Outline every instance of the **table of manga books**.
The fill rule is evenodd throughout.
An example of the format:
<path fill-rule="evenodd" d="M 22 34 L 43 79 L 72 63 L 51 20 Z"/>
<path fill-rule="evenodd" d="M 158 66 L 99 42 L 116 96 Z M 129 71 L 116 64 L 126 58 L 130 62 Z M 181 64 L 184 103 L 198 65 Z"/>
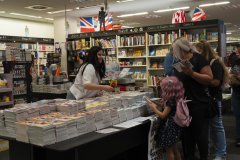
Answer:
<path fill-rule="evenodd" d="M 14 139 L 9 138 L 5 137 L 0 137 L 2 139 L 9 140 L 9 154 L 10 160 L 131 160 L 135 159 L 142 160 L 147 160 L 148 146 L 148 135 L 150 124 L 150 120 L 147 120 L 138 125 L 128 128 L 118 128 L 119 130 L 115 132 L 104 134 L 93 132 L 89 133 L 70 139 L 50 145 L 42 147 L 31 144 L 18 141 Z"/>

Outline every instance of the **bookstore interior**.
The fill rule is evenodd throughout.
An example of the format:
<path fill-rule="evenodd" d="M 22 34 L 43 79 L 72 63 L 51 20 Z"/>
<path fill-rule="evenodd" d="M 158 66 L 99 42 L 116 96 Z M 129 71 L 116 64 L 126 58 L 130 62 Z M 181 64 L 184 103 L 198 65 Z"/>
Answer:
<path fill-rule="evenodd" d="M 157 134 L 156 127 L 158 120 L 149 104 L 153 103 L 163 109 L 164 93 L 160 86 L 165 78 L 174 74 L 166 73 L 176 71 L 182 74 L 187 73 L 183 60 L 175 55 L 176 51 L 174 47 L 179 39 L 184 39 L 190 47 L 187 52 L 197 51 L 197 43 L 207 43 L 216 54 L 229 72 L 231 72 L 230 58 L 233 53 L 240 54 L 238 50 L 240 46 L 240 21 L 236 15 L 240 14 L 240 5 L 239 0 L 121 0 L 56 0 L 44 1 L 40 0 L 19 2 L 18 0 L 0 0 L 0 160 L 90 160 L 97 159 L 101 160 L 154 159 L 165 160 L 169 158 L 167 152 L 156 145 L 152 134 Z M 232 88 L 228 84 L 228 88 L 221 89 L 222 97 L 222 112 L 231 112 Z M 195 62 L 188 60 L 192 72 L 198 72 L 194 66 Z M 167 65 L 167 56 L 172 54 L 171 62 Z M 238 74 L 237 80 L 240 86 L 239 69 L 235 73 Z M 5 157 L 1 157 L 2 152 L 8 153 Z M 168 81 L 174 85 L 173 80 Z M 240 159 L 239 153 L 236 159 Z M 207 83 L 203 86 L 207 88 Z M 183 52 L 180 45 L 179 49 Z M 199 61 L 198 66 L 202 65 Z"/>

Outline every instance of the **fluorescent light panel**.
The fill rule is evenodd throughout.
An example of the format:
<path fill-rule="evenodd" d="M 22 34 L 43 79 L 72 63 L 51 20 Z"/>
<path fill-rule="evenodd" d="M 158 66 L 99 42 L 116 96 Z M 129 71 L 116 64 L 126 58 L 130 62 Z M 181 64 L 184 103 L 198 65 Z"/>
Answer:
<path fill-rule="evenodd" d="M 91 8 L 100 7 L 104 5 L 102 4 L 99 4 L 90 6 L 80 7 L 76 7 L 75 9 L 79 10 L 80 8 L 80 10 L 83 9 L 87 9 Z"/>
<path fill-rule="evenodd" d="M 133 0 L 124 0 L 120 1 L 116 1 L 117 3 L 121 3 L 135 1 Z"/>
<path fill-rule="evenodd" d="M 44 18 L 44 19 L 53 21 L 55 19 L 51 18 Z"/>
<path fill-rule="evenodd" d="M 187 6 L 185 7 L 173 8 L 160 10 L 154 11 L 152 11 L 156 13 L 161 12 L 167 12 L 171 11 L 180 10 L 188 9 L 191 7 Z"/>
<path fill-rule="evenodd" d="M 54 14 L 61 13 L 66 11 L 67 12 L 74 10 L 72 9 L 68 9 L 66 10 L 62 10 L 50 12 L 46 12 L 49 14 Z"/>
<path fill-rule="evenodd" d="M 199 5 L 199 7 L 207 7 L 211 6 L 220 5 L 228 4 L 231 2 L 227 1 L 225 1 L 221 2 L 211 3 Z"/>
<path fill-rule="evenodd" d="M 128 17 L 132 16 L 145 15 L 149 13 L 147 12 L 141 12 L 139 13 L 128 14 L 117 16 L 118 17 Z"/>
<path fill-rule="evenodd" d="M 1 14 L 5 13 L 5 11 L 0 11 Z"/>
<path fill-rule="evenodd" d="M 225 33 L 228 35 L 229 35 L 233 34 L 230 32 Z"/>
<path fill-rule="evenodd" d="M 21 16 L 33 18 L 41 19 L 43 17 L 31 15 L 17 13 L 9 13 L 12 15 Z"/>

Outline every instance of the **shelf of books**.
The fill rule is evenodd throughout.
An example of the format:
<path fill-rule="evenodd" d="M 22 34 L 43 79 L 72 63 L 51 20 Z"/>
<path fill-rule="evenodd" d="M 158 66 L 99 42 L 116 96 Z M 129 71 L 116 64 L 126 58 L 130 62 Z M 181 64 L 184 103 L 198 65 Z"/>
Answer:
<path fill-rule="evenodd" d="M 222 20 L 206 20 L 208 21 L 191 22 L 182 24 L 180 30 L 181 28 L 181 33 L 180 35 L 187 38 L 193 45 L 201 40 L 205 40 L 210 43 L 212 47 L 216 50 L 218 47 L 219 51 L 219 55 L 222 57 L 225 57 L 226 55 L 226 29 Z"/>
<path fill-rule="evenodd" d="M 118 36 L 117 37 L 117 52 L 118 62 L 120 66 L 120 69 L 125 68 L 123 67 L 130 68 L 130 72 L 134 73 L 133 74 L 132 77 L 137 81 L 143 81 L 145 84 L 147 81 L 147 60 L 146 41 L 146 33 L 142 32 L 133 32 L 133 34 L 130 30 L 126 29 L 121 31 L 124 31 L 122 32 L 120 31 Z"/>
<path fill-rule="evenodd" d="M 105 61 L 106 65 L 113 63 L 111 62 L 115 62 L 117 61 L 116 54 L 116 35 L 106 35 L 108 36 L 98 37 L 100 36 L 95 36 L 91 37 L 91 46 L 101 46 L 103 49 L 104 55 L 105 57 Z"/>
<path fill-rule="evenodd" d="M 147 62 L 148 78 L 147 83 L 149 87 L 155 87 L 159 78 L 159 77 L 163 76 L 164 73 L 163 62 L 166 55 L 169 51 L 171 45 L 175 39 L 179 37 L 179 25 L 171 25 L 168 27 L 163 28 L 159 29 L 156 25 L 155 27 L 151 27 L 149 31 L 147 33 L 147 50 L 148 54 L 147 58 Z"/>
<path fill-rule="evenodd" d="M 68 39 L 69 43 L 73 43 L 76 39 L 88 38 L 90 42 L 90 46 L 96 45 L 100 45 L 107 49 L 117 49 L 112 52 L 116 53 L 117 61 L 120 65 L 120 69 L 128 67 L 130 68 L 130 72 L 133 72 L 133 77 L 137 80 L 145 80 L 148 86 L 155 86 L 159 77 L 163 75 L 164 71 L 163 66 L 163 62 L 166 55 L 169 51 L 171 45 L 176 38 L 183 36 L 187 38 L 193 44 L 198 42 L 203 39 L 207 40 L 215 48 L 219 47 L 221 56 L 225 56 L 224 52 L 226 49 L 226 45 L 224 36 L 226 36 L 225 33 L 224 22 L 221 20 L 208 20 L 206 21 L 195 22 L 191 22 L 180 24 L 168 24 L 151 26 L 139 27 L 132 28 L 113 31 L 86 33 L 75 34 L 69 35 Z"/>

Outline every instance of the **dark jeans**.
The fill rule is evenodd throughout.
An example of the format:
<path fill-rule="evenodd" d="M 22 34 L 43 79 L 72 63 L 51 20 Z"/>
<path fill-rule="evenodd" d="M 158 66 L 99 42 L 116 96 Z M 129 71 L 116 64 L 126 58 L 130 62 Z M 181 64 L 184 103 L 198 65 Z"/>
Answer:
<path fill-rule="evenodd" d="M 236 119 L 236 138 L 239 143 L 240 141 L 240 91 L 233 91 L 232 94 L 232 98 L 231 102 L 234 115 Z"/>
<path fill-rule="evenodd" d="M 207 109 L 208 105 L 206 104 L 194 104 L 190 102 L 188 105 L 191 117 L 193 118 L 189 127 L 184 128 L 183 133 L 183 141 L 182 139 L 184 158 L 186 160 L 195 160 L 194 156 L 196 149 L 196 145 L 199 152 L 201 160 L 207 160 L 208 156 L 208 137 L 209 129 L 208 125 L 209 121 L 206 112 L 207 114 Z"/>

